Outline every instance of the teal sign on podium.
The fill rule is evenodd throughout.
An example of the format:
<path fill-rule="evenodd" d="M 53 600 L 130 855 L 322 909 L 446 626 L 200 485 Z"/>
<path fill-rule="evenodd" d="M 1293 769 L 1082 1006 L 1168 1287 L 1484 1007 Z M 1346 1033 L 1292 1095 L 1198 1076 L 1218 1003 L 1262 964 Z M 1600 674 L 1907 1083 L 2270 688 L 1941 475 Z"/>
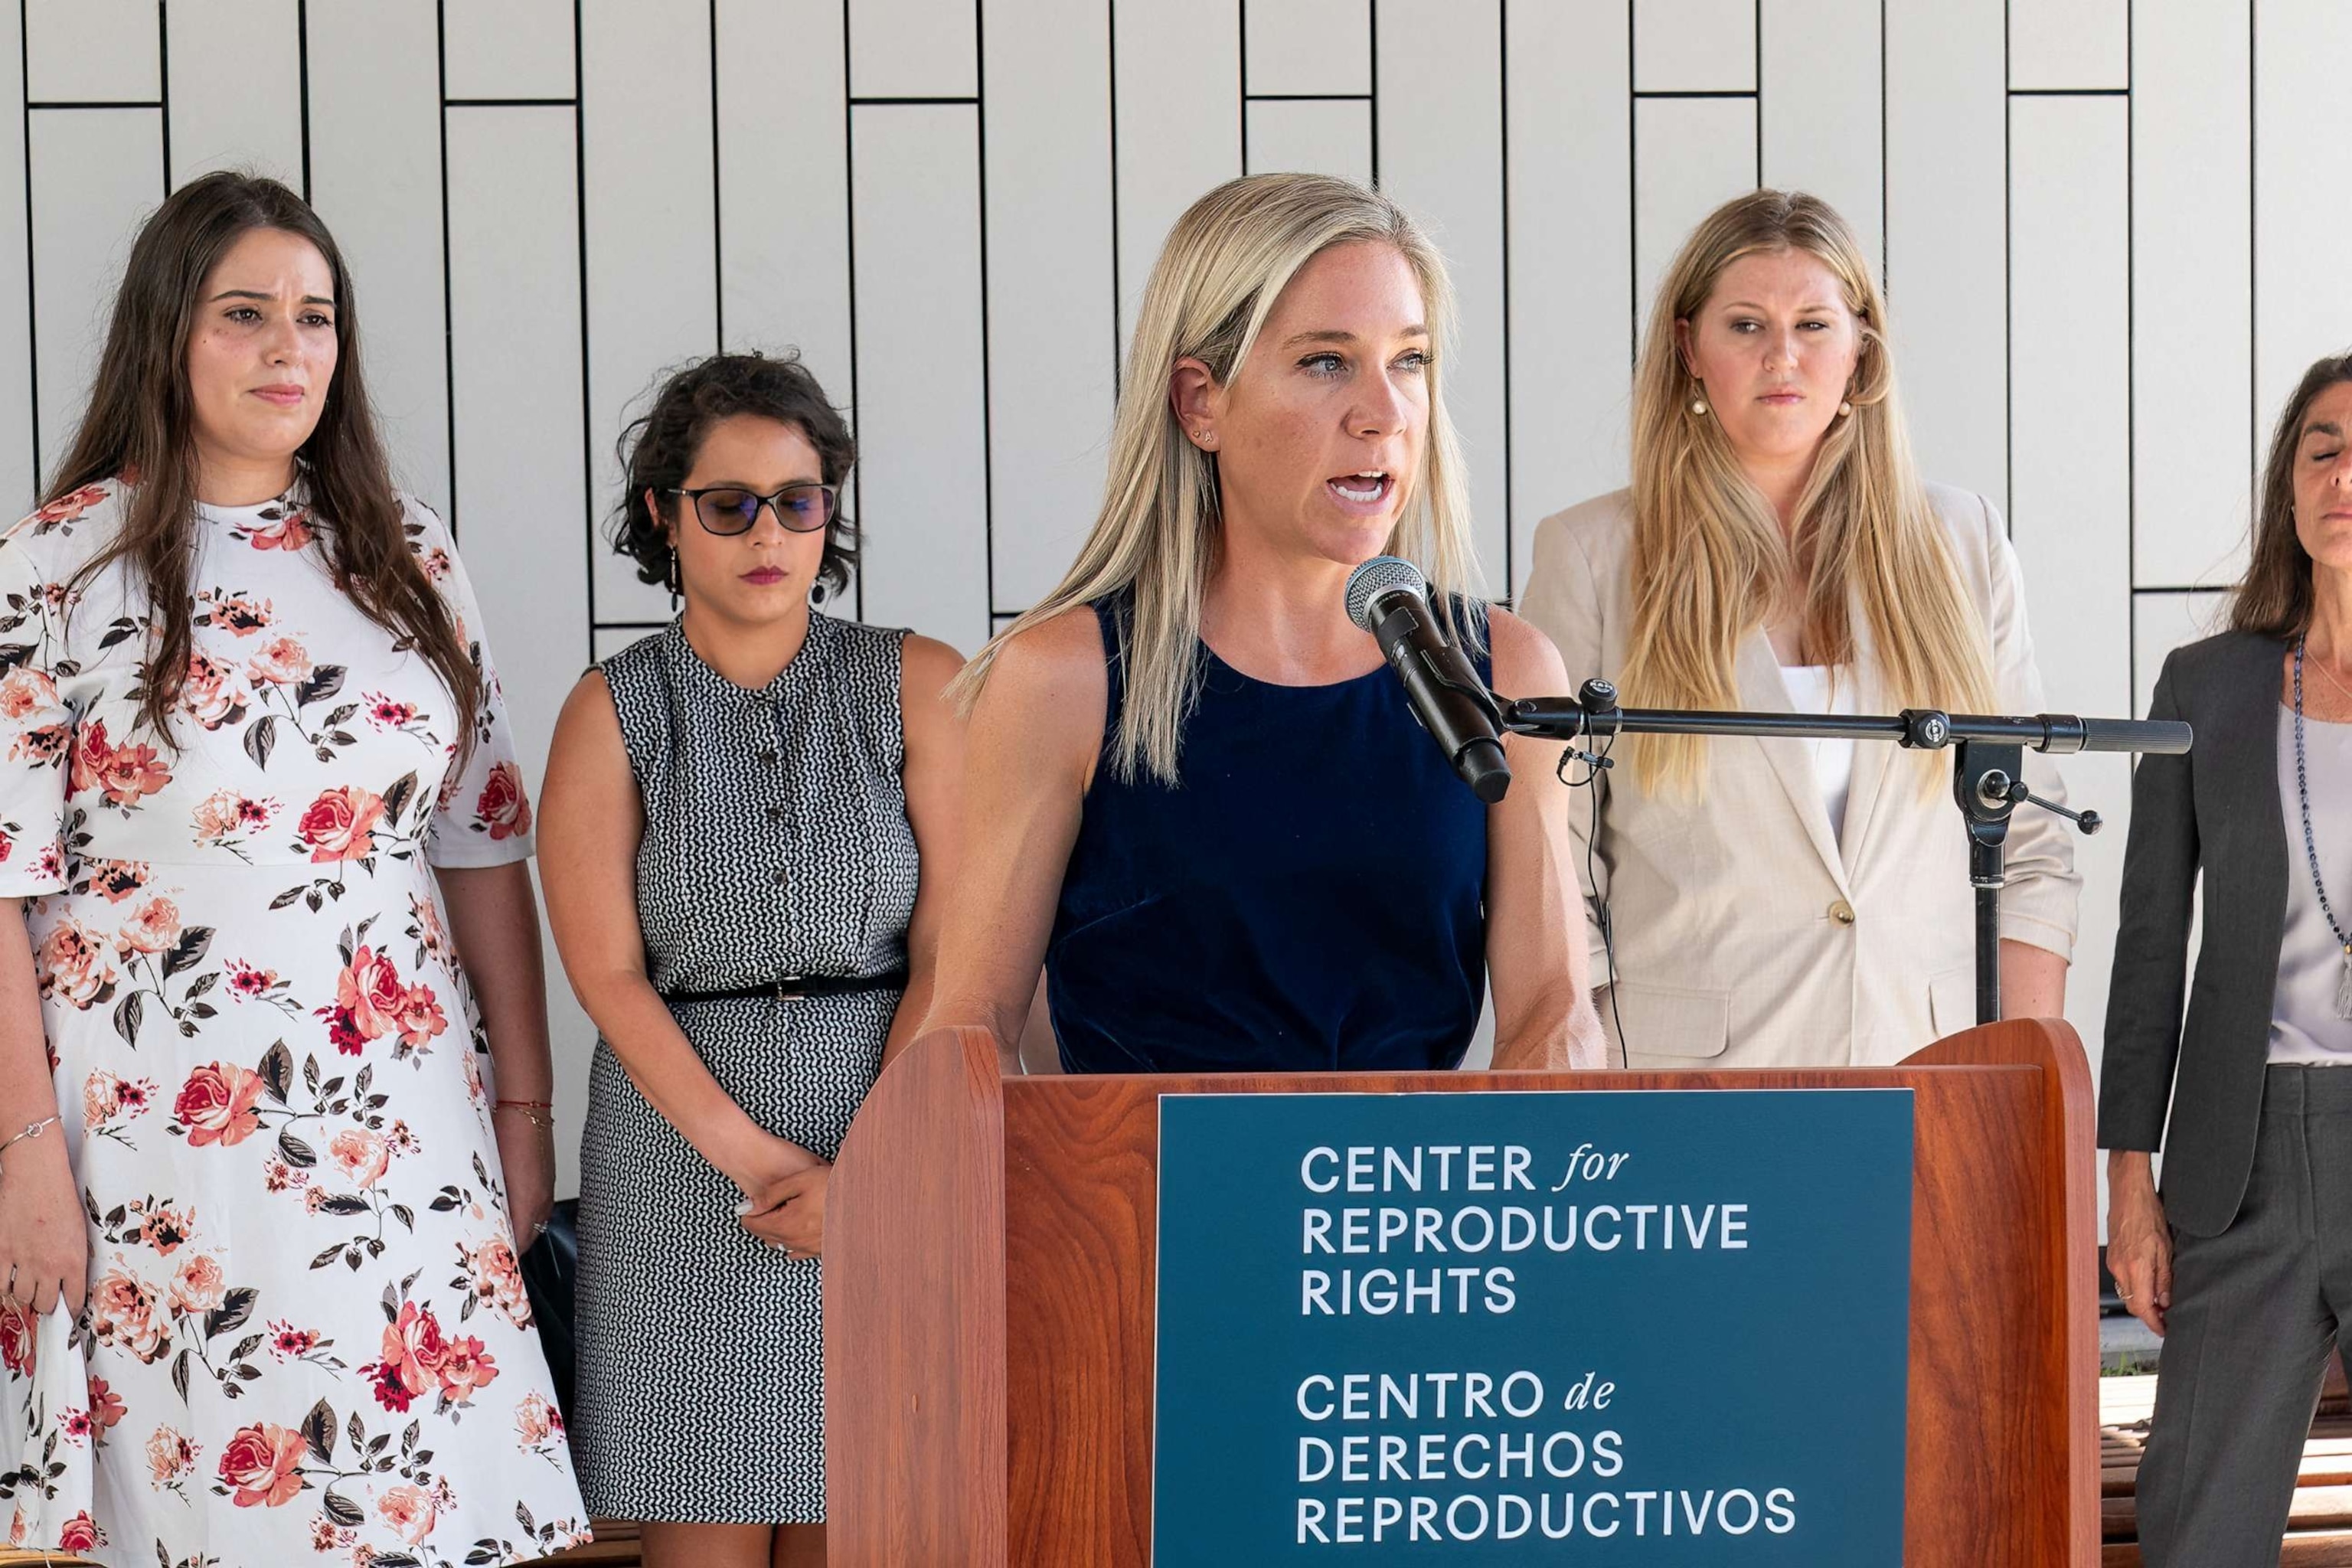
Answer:
<path fill-rule="evenodd" d="M 1157 1568 L 1308 1563 L 1535 1563 L 1888 1568 L 1902 1562 L 1913 1121 L 1908 1089 L 1164 1096 L 1160 1107 L 1153 1561 Z"/>

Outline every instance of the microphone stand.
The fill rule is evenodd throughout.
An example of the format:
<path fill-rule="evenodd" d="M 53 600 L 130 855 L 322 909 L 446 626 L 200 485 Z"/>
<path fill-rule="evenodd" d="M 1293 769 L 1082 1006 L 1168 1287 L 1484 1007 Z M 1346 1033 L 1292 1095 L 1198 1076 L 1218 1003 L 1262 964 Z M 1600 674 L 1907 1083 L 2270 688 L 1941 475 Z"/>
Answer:
<path fill-rule="evenodd" d="M 1933 710 L 1906 710 L 1895 715 L 1853 716 L 1701 710 L 1621 709 L 1611 683 L 1589 679 L 1576 697 L 1505 700 L 1489 693 L 1501 727 L 1514 733 L 1567 742 L 1597 772 L 1611 765 L 1610 758 L 1584 750 L 1583 742 L 1631 732 L 1894 742 L 1905 749 L 1954 751 L 1953 795 L 1969 842 L 1969 880 L 1975 893 L 1976 985 L 1978 1023 L 1990 1024 L 2000 1018 L 1999 896 L 2005 880 L 2004 847 L 2012 812 L 2020 804 L 2034 805 L 2068 819 L 2087 836 L 2104 826 L 2096 811 L 2075 812 L 2032 795 L 2021 774 L 2022 754 L 2029 749 L 2053 755 L 2089 752 L 2179 754 L 2189 751 L 2194 735 L 2189 725 L 2180 721 L 2086 719 L 2067 715 L 2005 716 L 1954 715 Z"/>

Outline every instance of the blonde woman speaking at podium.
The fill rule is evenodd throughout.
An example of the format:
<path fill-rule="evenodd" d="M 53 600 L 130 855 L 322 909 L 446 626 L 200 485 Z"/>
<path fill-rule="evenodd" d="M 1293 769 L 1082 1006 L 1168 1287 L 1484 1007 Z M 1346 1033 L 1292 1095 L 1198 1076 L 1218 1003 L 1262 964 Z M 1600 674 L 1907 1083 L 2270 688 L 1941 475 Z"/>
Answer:
<path fill-rule="evenodd" d="M 1653 310 L 1633 389 L 1632 489 L 1586 502 L 1541 523 L 1523 613 L 1556 642 L 1573 679 L 1612 679 L 1627 706 L 1853 713 L 1928 706 L 1958 712 L 2035 711 L 2042 704 L 2020 574 L 1999 514 L 1981 496 L 1920 482 L 1898 407 L 1885 305 L 1869 265 L 1843 219 L 1815 197 L 1763 189 L 1722 205 L 1696 229 L 1667 272 Z M 1620 749 L 1595 811 L 1580 800 L 1570 815 L 1587 888 L 1591 969 L 1610 989 L 1601 1008 L 1631 1067 L 1730 1068 L 1888 1063 L 1974 1022 L 1972 893 L 1947 756 L 1851 742 L 1640 736 Z M 2000 927 L 2001 994 L 2011 1016 L 2059 1015 L 2080 887 L 2059 818 L 2025 807 L 2012 820 Z M 2063 800 L 2053 769 L 2030 752 L 2025 771 L 2038 795 Z"/>
<path fill-rule="evenodd" d="M 1107 499 L 1064 583 L 982 653 L 960 679 L 970 704 L 966 858 L 950 901 L 932 1025 L 982 1025 L 1013 1057 L 1043 961 L 1066 1071 L 1452 1068 L 1464 1057 L 1491 976 L 1500 1067 L 1598 1065 L 1599 1044 L 1574 919 L 1565 792 L 1553 774 L 1557 746 L 1511 738 L 1505 748 L 1517 778 L 1499 805 L 1482 805 L 1418 726 L 1373 637 L 1349 621 L 1342 592 L 1351 569 L 1385 551 L 1410 559 L 1438 588 L 1438 613 L 1504 693 L 1549 693 L 1566 679 L 1552 647 L 1521 621 L 1465 596 L 1472 556 L 1458 454 L 1439 392 L 1451 306 L 1444 264 L 1412 220 L 1386 198 L 1331 177 L 1273 174 L 1230 182 L 1203 196 L 1176 224 L 1148 283 L 1116 413 Z"/>

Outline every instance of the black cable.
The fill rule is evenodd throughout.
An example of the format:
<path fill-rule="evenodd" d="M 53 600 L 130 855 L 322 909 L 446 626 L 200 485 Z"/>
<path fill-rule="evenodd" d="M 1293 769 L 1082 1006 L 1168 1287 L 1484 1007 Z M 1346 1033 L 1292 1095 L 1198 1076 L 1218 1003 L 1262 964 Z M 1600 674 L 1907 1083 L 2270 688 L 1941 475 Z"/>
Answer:
<path fill-rule="evenodd" d="M 1593 889 L 1592 897 L 1604 949 L 1604 961 L 1609 998 L 1623 1065 L 1630 1068 L 1630 1050 L 1617 1002 L 1613 932 L 1609 901 L 1598 880 L 1595 847 L 1601 828 L 1603 777 L 1616 737 L 1614 731 L 1597 738 L 1597 750 L 1587 753 L 1572 744 L 1562 752 L 1555 773 L 1567 787 L 1587 789 L 1591 795 L 1591 825 L 1586 842 L 1587 885 Z M 1587 764 L 1581 780 L 1568 777 L 1570 762 L 1580 760 Z"/>

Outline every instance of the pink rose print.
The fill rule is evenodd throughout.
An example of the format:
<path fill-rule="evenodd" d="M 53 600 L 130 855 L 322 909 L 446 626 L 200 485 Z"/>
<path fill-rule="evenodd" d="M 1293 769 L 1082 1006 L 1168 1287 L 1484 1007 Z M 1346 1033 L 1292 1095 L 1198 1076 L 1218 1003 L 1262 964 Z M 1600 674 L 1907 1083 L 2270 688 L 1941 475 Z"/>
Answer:
<path fill-rule="evenodd" d="M 502 761 L 494 766 L 478 798 L 476 810 L 478 821 L 486 826 L 493 841 L 528 834 L 531 825 L 531 812 L 523 790 L 519 768 L 513 763 Z"/>
<path fill-rule="evenodd" d="M 493 1382 L 499 1371 L 479 1338 L 467 1337 L 452 1341 L 436 1371 L 440 1384 L 440 1394 L 454 1405 L 468 1404 L 474 1392 Z"/>
<path fill-rule="evenodd" d="M 410 1050 L 422 1050 L 435 1037 L 446 1032 L 447 1026 L 444 1012 L 429 987 L 419 984 L 405 990 L 395 1016 L 403 1046 Z"/>
<path fill-rule="evenodd" d="M 520 1446 L 527 1449 L 537 1449 L 565 1435 L 565 1427 L 560 1410 L 535 1390 L 524 1397 L 517 1405 L 515 1419 Z"/>
<path fill-rule="evenodd" d="M 76 793 L 94 788 L 100 790 L 107 804 L 127 808 L 135 805 L 141 797 L 162 789 L 172 778 L 170 768 L 159 761 L 154 747 L 142 742 L 110 746 L 103 720 L 94 721 L 80 731 L 73 752 L 69 790 Z"/>
<path fill-rule="evenodd" d="M 470 1247 L 458 1243 L 458 1254 L 467 1277 L 465 1280 L 476 1295 L 516 1327 L 529 1328 L 533 1321 L 524 1283 L 512 1246 L 506 1238 L 495 1236 Z"/>
<path fill-rule="evenodd" d="M 158 896 L 139 908 L 115 938 L 118 951 L 126 955 L 135 952 L 152 954 L 169 952 L 179 941 L 181 926 L 177 907 L 172 900 Z"/>
<path fill-rule="evenodd" d="M 29 1309 L 9 1297 L 0 1297 L 0 1362 L 10 1373 L 21 1377 L 30 1377 L 35 1372 L 37 1324 Z"/>
<path fill-rule="evenodd" d="M 164 1348 L 163 1327 L 155 1321 L 157 1296 L 153 1289 L 117 1262 L 101 1277 L 91 1291 L 89 1309 L 93 1333 L 100 1344 L 119 1346 L 143 1363 L 152 1363 L 162 1355 Z"/>
<path fill-rule="evenodd" d="M 91 507 L 105 500 L 106 490 L 102 485 L 89 485 L 79 489 L 48 503 L 31 514 L 30 521 L 46 527 L 79 520 Z M 131 482 L 130 472 L 125 471 L 125 483 Z"/>
<path fill-rule="evenodd" d="M 105 898 L 109 902 L 121 903 L 145 887 L 152 873 L 148 862 L 87 858 L 81 863 L 89 879 L 90 890 Z"/>
<path fill-rule="evenodd" d="M 40 993 L 44 998 L 63 1001 L 79 1009 L 87 1009 L 110 996 L 117 974 L 107 960 L 107 944 L 98 932 L 69 918 L 61 919 L 43 940 L 36 954 Z"/>
<path fill-rule="evenodd" d="M 277 519 L 238 529 L 236 534 L 258 551 L 299 551 L 309 544 L 314 536 L 304 511 L 291 511 Z"/>
<path fill-rule="evenodd" d="M 377 1500 L 378 1513 L 406 1544 L 419 1545 L 430 1535 L 436 1522 L 446 1483 L 443 1480 L 431 1490 L 408 1483 L 389 1488 Z"/>
<path fill-rule="evenodd" d="M 192 1472 L 200 1447 L 184 1436 L 167 1426 L 158 1426 L 145 1447 L 151 1468 L 151 1484 L 158 1489 L 179 1484 Z"/>
<path fill-rule="evenodd" d="M 182 692 L 182 704 L 206 730 L 218 730 L 243 718 L 251 696 L 237 681 L 234 668 L 198 650 L 191 653 L 188 670 Z"/>
<path fill-rule="evenodd" d="M 371 1188 L 386 1173 L 392 1156 L 387 1142 L 380 1134 L 360 1128 L 348 1128 L 337 1133 L 330 1144 L 330 1154 L 345 1176 L 362 1189 Z"/>
<path fill-rule="evenodd" d="M 42 671 L 20 665 L 0 679 L 0 716 L 11 721 L 20 721 L 36 714 L 50 711 L 60 706 L 58 692 L 51 677 Z"/>
<path fill-rule="evenodd" d="M 311 674 L 312 661 L 307 651 L 296 638 L 280 635 L 261 647 L 247 661 L 247 675 L 257 683 L 294 685 Z"/>
<path fill-rule="evenodd" d="M 346 1054 L 358 1054 L 359 1044 L 380 1037 L 400 1026 L 400 1016 L 407 1004 L 409 994 L 389 957 L 362 945 L 338 976 L 335 1005 L 318 1011 L 330 1019 L 331 1034 Z"/>
<path fill-rule="evenodd" d="M 383 816 L 384 804 L 381 796 L 358 785 L 350 785 L 326 790 L 304 811 L 297 826 L 298 848 L 308 848 L 313 864 L 362 858 L 375 852 L 373 826 Z"/>
<path fill-rule="evenodd" d="M 260 1128 L 260 1120 L 254 1110 L 265 1086 L 256 1073 L 233 1065 L 216 1062 L 199 1067 L 191 1073 L 175 1100 L 174 1117 L 192 1147 L 236 1145 Z"/>
<path fill-rule="evenodd" d="M 163 1257 L 168 1257 L 188 1240 L 194 1231 L 193 1217 L 176 1207 L 163 1205 L 148 1211 L 140 1228 L 139 1240 Z"/>
<path fill-rule="evenodd" d="M 299 1466 L 306 1444 L 299 1432 L 266 1422 L 239 1429 L 224 1447 L 217 1469 L 218 1478 L 230 1491 L 233 1503 L 238 1507 L 278 1507 L 293 1499 L 304 1487 Z"/>
<path fill-rule="evenodd" d="M 257 602 L 246 595 L 208 594 L 198 595 L 208 602 L 208 608 L 203 619 L 212 626 L 227 631 L 240 638 L 251 636 L 273 624 L 275 618 L 272 606 L 268 601 Z"/>
<path fill-rule="evenodd" d="M 91 1518 L 87 1510 L 80 1510 L 66 1522 L 60 1531 L 57 1544 L 58 1551 L 79 1552 L 91 1551 L 107 1544 L 107 1537 Z"/>
<path fill-rule="evenodd" d="M 114 1393 L 104 1378 L 93 1376 L 88 1380 L 90 1418 L 95 1427 L 101 1432 L 111 1428 L 120 1423 L 128 1412 L 122 1398 Z"/>
<path fill-rule="evenodd" d="M 171 1305 L 177 1313 L 194 1315 L 211 1311 L 221 1305 L 226 1293 L 226 1279 L 217 1259 L 206 1254 L 192 1254 L 176 1268 L 171 1289 Z"/>

